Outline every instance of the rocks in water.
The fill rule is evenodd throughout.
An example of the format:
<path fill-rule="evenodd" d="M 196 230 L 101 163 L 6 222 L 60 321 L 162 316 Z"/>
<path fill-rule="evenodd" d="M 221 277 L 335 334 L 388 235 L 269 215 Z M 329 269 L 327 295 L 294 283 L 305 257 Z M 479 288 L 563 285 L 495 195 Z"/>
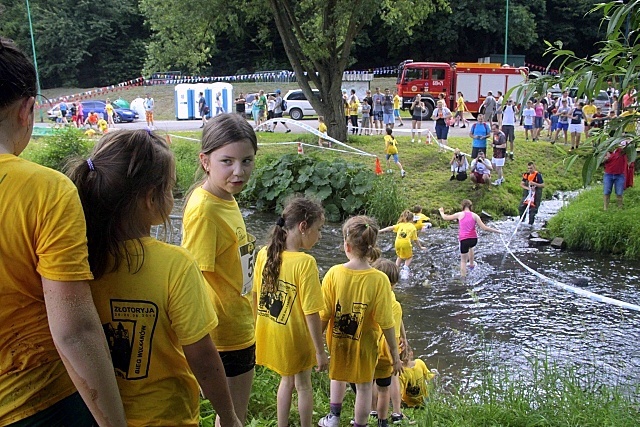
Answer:
<path fill-rule="evenodd" d="M 561 237 L 557 237 L 553 239 L 550 244 L 551 246 L 552 247 L 556 249 L 565 250 L 567 245 L 563 238 L 559 238 Z"/>
<path fill-rule="evenodd" d="M 589 282 L 587 278 L 576 278 L 571 280 L 571 283 L 576 286 L 581 287 L 585 287 L 589 285 Z"/>
<path fill-rule="evenodd" d="M 488 221 L 493 219 L 493 218 L 490 214 L 483 210 L 484 211 L 481 211 L 480 215 L 479 215 L 483 221 Z"/>
<path fill-rule="evenodd" d="M 533 247 L 537 247 L 549 245 L 550 241 L 547 239 L 536 237 L 534 238 L 530 238 L 529 241 L 529 245 Z"/>
<path fill-rule="evenodd" d="M 529 235 L 529 239 L 538 238 L 540 238 L 540 236 L 538 232 L 531 232 Z"/>

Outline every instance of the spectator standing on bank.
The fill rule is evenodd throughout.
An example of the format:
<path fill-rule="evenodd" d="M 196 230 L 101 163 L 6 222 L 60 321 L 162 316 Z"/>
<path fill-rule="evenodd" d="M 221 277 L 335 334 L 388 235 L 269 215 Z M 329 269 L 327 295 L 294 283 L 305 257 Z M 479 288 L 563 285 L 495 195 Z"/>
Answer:
<path fill-rule="evenodd" d="M 497 105 L 496 100 L 493 96 L 492 92 L 488 90 L 488 94 L 480 108 L 481 111 L 484 106 L 484 117 L 488 123 L 492 123 L 494 115 L 495 114 Z"/>
<path fill-rule="evenodd" d="M 400 108 L 402 103 L 402 99 L 399 96 L 397 88 L 395 91 L 394 89 L 393 103 L 393 107 L 394 119 L 395 119 L 399 121 L 399 123 L 398 127 L 402 127 L 403 126 L 403 122 L 400 113 Z"/>
<path fill-rule="evenodd" d="M 483 114 L 478 114 L 477 119 L 477 123 L 474 123 L 471 127 L 469 135 L 473 139 L 472 146 L 472 151 L 471 158 L 475 159 L 480 151 L 486 152 L 487 143 L 487 139 L 491 137 L 491 129 L 489 124 L 485 122 Z"/>
<path fill-rule="evenodd" d="M 498 175 L 497 179 L 493 183 L 493 185 L 501 185 L 504 181 L 503 168 L 505 163 L 506 151 L 506 137 L 497 124 L 492 124 L 493 139 L 492 143 L 493 151 L 492 163 Z"/>
<path fill-rule="evenodd" d="M 500 129 L 502 126 L 503 113 L 504 101 L 504 97 L 502 91 L 497 91 L 498 97 L 496 101 L 497 107 L 496 114 L 496 118 Z"/>
<path fill-rule="evenodd" d="M 202 120 L 202 124 L 200 127 L 202 129 L 207 122 L 207 115 L 209 112 L 209 108 L 207 105 L 203 92 L 199 92 L 199 99 L 198 103 L 199 111 Z"/>
<path fill-rule="evenodd" d="M 490 161 L 486 159 L 484 151 L 479 151 L 477 157 L 478 158 L 473 159 L 470 166 L 471 175 L 470 180 L 475 184 L 487 184 L 491 183 L 491 172 L 493 167 Z"/>
<path fill-rule="evenodd" d="M 419 94 L 415 96 L 410 108 L 412 116 L 412 130 L 411 134 L 412 138 L 411 143 L 415 142 L 415 134 L 416 128 L 418 135 L 418 144 L 421 140 L 421 130 L 422 116 L 424 112 L 425 106 L 421 99 L 421 95 Z"/>
<path fill-rule="evenodd" d="M 452 175 L 450 180 L 454 180 L 463 181 L 467 179 L 467 171 L 469 167 L 469 164 L 466 158 L 466 155 L 462 153 L 459 148 L 455 148 L 453 156 L 450 162 L 451 169 Z"/>
<path fill-rule="evenodd" d="M 393 98 L 388 88 L 386 88 L 382 103 L 383 111 L 383 121 L 385 128 L 391 128 L 393 129 L 395 122 L 393 106 Z"/>
<path fill-rule="evenodd" d="M 444 105 L 444 101 L 440 100 L 437 103 L 437 108 L 434 110 L 433 117 L 435 120 L 435 130 L 438 143 L 440 147 L 446 146 L 448 137 L 449 124 L 452 119 L 452 115 L 450 110 Z"/>
<path fill-rule="evenodd" d="M 216 103 L 216 107 L 215 116 L 224 112 L 221 92 L 217 92 L 215 101 Z"/>
<path fill-rule="evenodd" d="M 234 103 L 236 112 L 244 117 L 246 113 L 246 99 L 243 93 L 241 92 L 240 91 L 239 97 L 235 99 Z"/>
<path fill-rule="evenodd" d="M 622 209 L 623 203 L 623 194 L 625 187 L 625 179 L 628 163 L 627 156 L 623 150 L 626 145 L 626 140 L 612 152 L 606 152 L 604 159 L 604 166 L 605 168 L 603 181 L 604 189 L 604 210 L 608 209 L 611 194 L 613 189 L 615 189 L 618 207 Z"/>
<path fill-rule="evenodd" d="M 274 112 L 274 118 L 282 118 L 285 111 L 283 103 L 283 100 L 280 89 L 277 89 L 276 92 Z M 285 133 L 291 132 L 291 130 L 288 126 L 286 122 L 283 121 L 279 122 L 273 122 L 273 128 L 274 132 L 278 123 L 282 123 L 286 130 Z"/>
<path fill-rule="evenodd" d="M 562 130 L 564 137 L 564 144 L 567 144 L 568 140 L 567 133 L 568 133 L 570 108 L 568 106 L 568 99 L 564 99 L 560 101 L 561 107 L 557 109 L 556 114 L 558 117 L 558 123 L 555 135 L 553 141 L 550 143 L 555 144 L 557 141 L 559 132 Z"/>
<path fill-rule="evenodd" d="M 532 138 L 535 134 L 533 128 L 535 113 L 535 109 L 533 108 L 533 104 L 531 100 L 528 100 L 526 106 L 526 107 L 523 111 L 522 115 L 524 124 L 525 141 L 529 141 L 529 132 L 531 132 Z"/>
<path fill-rule="evenodd" d="M 107 116 L 107 127 L 115 127 L 114 118 L 115 109 L 111 103 L 110 99 L 107 99 L 106 102 L 105 109 Z"/>
<path fill-rule="evenodd" d="M 380 91 L 380 87 L 377 87 L 373 96 L 372 97 L 373 106 L 372 107 L 373 120 L 376 134 L 382 134 L 383 126 L 383 107 L 384 95 Z"/>
<path fill-rule="evenodd" d="M 462 92 L 457 92 L 456 110 L 455 121 L 454 126 L 462 122 L 461 128 L 465 128 L 468 122 L 464 117 L 464 113 L 468 110 L 466 106 Z"/>

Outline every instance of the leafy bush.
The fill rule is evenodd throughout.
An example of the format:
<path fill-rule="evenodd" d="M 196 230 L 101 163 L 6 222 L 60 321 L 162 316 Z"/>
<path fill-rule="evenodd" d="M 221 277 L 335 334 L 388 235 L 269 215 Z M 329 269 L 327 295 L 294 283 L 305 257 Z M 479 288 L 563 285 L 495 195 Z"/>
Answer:
<path fill-rule="evenodd" d="M 175 156 L 176 168 L 176 192 L 185 194 L 194 183 L 196 179 L 196 175 L 199 169 L 198 156 L 200 149 L 199 144 L 188 141 L 180 140 L 172 143 L 171 148 Z"/>
<path fill-rule="evenodd" d="M 404 197 L 401 196 L 400 191 L 393 176 L 385 174 L 374 180 L 373 190 L 367 195 L 366 210 L 367 215 L 371 216 L 376 218 L 380 226 L 385 226 L 391 224 L 395 224 L 400 214 L 408 205 L 405 201 Z"/>
<path fill-rule="evenodd" d="M 94 143 L 85 138 L 82 130 L 71 127 L 67 127 L 55 132 L 53 135 L 42 140 L 37 143 L 31 143 L 25 151 L 24 156 L 27 159 L 39 164 L 59 171 L 63 171 L 68 160 L 74 157 L 87 157 Z"/>
<path fill-rule="evenodd" d="M 388 180 L 380 186 L 376 177 L 369 167 L 362 164 L 349 163 L 341 159 L 328 161 L 316 156 L 300 156 L 296 154 L 289 154 L 258 165 L 242 195 L 242 201 L 254 204 L 258 210 L 281 212 L 286 199 L 293 194 L 304 194 L 322 201 L 328 221 L 337 222 L 350 215 L 365 212 L 371 214 L 384 213 L 387 208 L 378 207 L 372 199 L 379 200 L 383 197 L 374 194 L 376 189 L 383 188 L 387 195 L 397 194 L 394 181 Z M 393 215 L 394 219 L 400 211 L 396 210 Z"/>

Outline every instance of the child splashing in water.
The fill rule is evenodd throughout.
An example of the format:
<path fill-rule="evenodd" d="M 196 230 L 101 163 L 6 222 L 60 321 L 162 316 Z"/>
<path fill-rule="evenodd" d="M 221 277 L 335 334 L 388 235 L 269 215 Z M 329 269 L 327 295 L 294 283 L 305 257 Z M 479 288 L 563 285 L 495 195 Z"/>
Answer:
<path fill-rule="evenodd" d="M 414 217 L 413 211 L 405 210 L 400 216 L 396 225 L 391 226 L 381 229 L 380 232 L 392 231 L 396 232 L 395 248 L 397 256 L 396 264 L 400 268 L 400 278 L 404 280 L 408 279 L 410 272 L 409 267 L 413 259 L 413 251 L 412 242 L 415 241 L 418 247 L 423 250 L 426 248 L 418 240 L 416 225 L 413 223 Z M 401 267 L 403 261 L 404 265 Z"/>
<path fill-rule="evenodd" d="M 220 352 L 235 409 L 239 419 L 244 425 L 252 386 L 255 361 L 255 340 L 253 310 L 251 299 L 255 254 L 255 238 L 247 233 L 243 218 L 234 196 L 242 191 L 252 172 L 257 148 L 257 140 L 254 130 L 241 115 L 222 113 L 208 120 L 203 131 L 200 165 L 206 176 L 188 198 L 184 211 L 182 245 L 193 254 L 207 282 L 213 291 L 213 306 L 219 320 L 218 326 L 212 331 L 212 338 Z"/>
<path fill-rule="evenodd" d="M 91 285 L 93 298 L 110 347 L 114 367 L 129 426 L 145 426 L 155 422 L 164 425 L 198 425 L 200 388 L 213 405 L 220 417 L 222 426 L 240 427 L 222 371 L 222 362 L 209 333 L 219 323 L 211 302 L 211 293 L 191 255 L 185 250 L 150 237 L 151 225 L 166 224 L 173 205 L 172 191 L 175 181 L 174 158 L 164 139 L 144 130 L 109 133 L 98 142 L 88 160 L 79 160 L 69 175 L 77 187 L 86 216 L 90 266 L 95 278 Z"/>
<path fill-rule="evenodd" d="M 277 394 L 277 418 L 279 427 L 288 427 L 293 389 L 297 390 L 301 427 L 312 427 L 313 393 L 311 381 L 311 368 L 316 364 L 318 371 L 325 370 L 329 362 L 324 346 L 319 312 L 324 308 L 324 303 L 317 264 L 313 257 L 300 251 L 311 249 L 321 237 L 320 231 L 324 223 L 324 210 L 320 204 L 302 197 L 295 197 L 288 202 L 273 228 L 268 244 L 257 255 L 253 295 L 256 314 L 256 362 L 282 375 Z"/>
<path fill-rule="evenodd" d="M 371 218 L 364 216 L 356 216 L 347 220 L 343 226 L 344 250 L 349 261 L 331 268 L 324 277 L 322 289 L 326 308 L 321 313 L 322 325 L 327 331 L 327 343 L 331 357 L 329 376 L 331 380 L 330 391 L 330 413 L 321 419 L 317 425 L 324 427 L 339 427 L 342 404 L 346 390 L 346 383 L 354 383 L 357 391 L 355 405 L 355 427 L 363 427 L 367 425 L 372 397 L 372 384 L 378 355 L 377 330 L 381 328 L 390 350 L 392 363 L 392 375 L 399 373 L 401 368 L 396 341 L 392 306 L 393 296 L 389 280 L 385 274 L 371 267 L 370 263 L 380 257 L 380 249 L 376 247 L 378 227 Z"/>

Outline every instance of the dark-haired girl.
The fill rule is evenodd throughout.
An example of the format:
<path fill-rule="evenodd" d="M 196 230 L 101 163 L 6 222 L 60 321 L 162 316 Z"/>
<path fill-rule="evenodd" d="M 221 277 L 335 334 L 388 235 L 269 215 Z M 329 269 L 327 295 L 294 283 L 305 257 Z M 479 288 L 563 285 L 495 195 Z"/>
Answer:
<path fill-rule="evenodd" d="M 268 245 L 257 254 L 256 273 L 254 277 L 254 306 L 256 310 L 256 362 L 282 375 L 277 395 L 277 415 L 279 427 L 284 427 L 288 425 L 293 389 L 298 392 L 298 408 L 302 427 L 312 427 L 313 393 L 311 382 L 311 368 L 316 364 L 318 372 L 328 367 L 328 358 L 324 348 L 319 312 L 325 307 L 320 285 L 318 268 L 314 257 L 299 250 L 309 250 L 319 241 L 324 220 L 324 210 L 319 203 L 302 197 L 296 197 L 288 202 L 272 231 Z"/>

